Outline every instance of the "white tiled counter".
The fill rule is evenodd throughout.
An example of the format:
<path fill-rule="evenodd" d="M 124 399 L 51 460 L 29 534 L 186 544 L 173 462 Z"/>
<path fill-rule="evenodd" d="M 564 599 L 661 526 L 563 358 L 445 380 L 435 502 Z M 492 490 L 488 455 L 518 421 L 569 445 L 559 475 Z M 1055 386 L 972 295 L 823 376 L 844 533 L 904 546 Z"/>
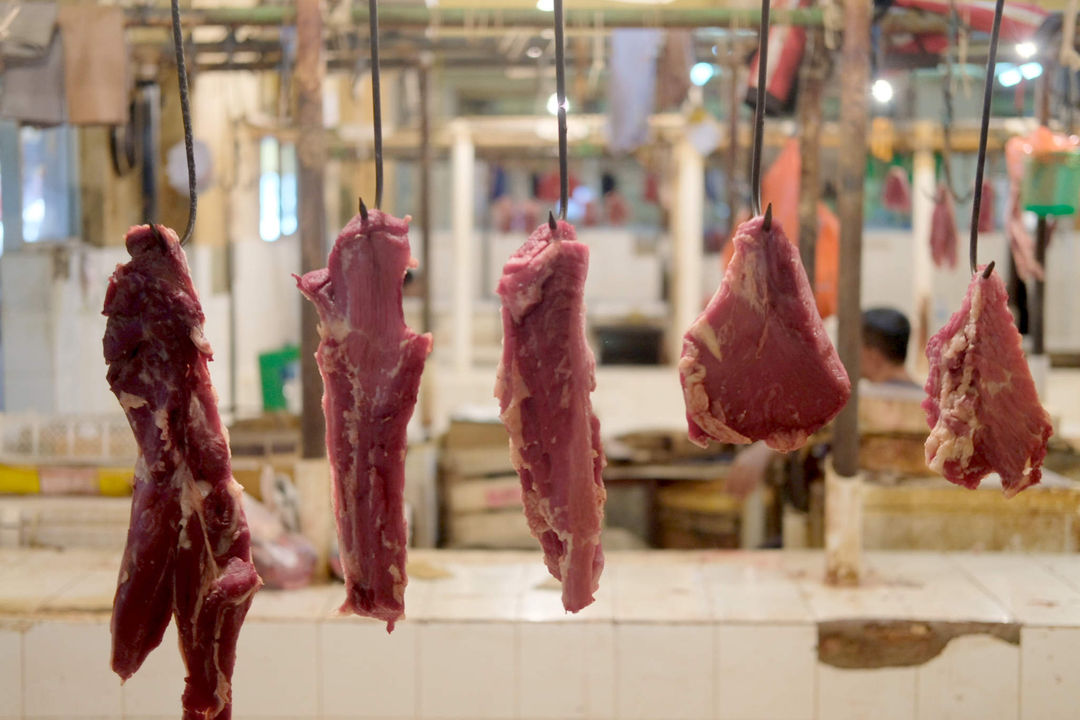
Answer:
<path fill-rule="evenodd" d="M 881 553 L 868 555 L 866 583 L 857 589 L 824 587 L 822 555 L 811 552 L 610 553 L 595 604 L 576 616 L 564 615 L 555 586 L 548 580 L 538 554 L 413 551 L 405 621 L 389 637 L 380 622 L 335 615 L 344 593 L 340 585 L 285 592 L 263 591 L 257 596 L 241 635 L 234 686 L 236 720 L 323 718 L 373 720 L 408 718 L 553 720 L 567 718 L 774 720 L 1048 720 L 1080 718 L 1080 556 Z M 0 718 L 80 718 L 177 719 L 183 672 L 173 633 L 124 687 L 109 669 L 109 610 L 119 558 L 114 554 L 82 552 L 0 551 Z"/>

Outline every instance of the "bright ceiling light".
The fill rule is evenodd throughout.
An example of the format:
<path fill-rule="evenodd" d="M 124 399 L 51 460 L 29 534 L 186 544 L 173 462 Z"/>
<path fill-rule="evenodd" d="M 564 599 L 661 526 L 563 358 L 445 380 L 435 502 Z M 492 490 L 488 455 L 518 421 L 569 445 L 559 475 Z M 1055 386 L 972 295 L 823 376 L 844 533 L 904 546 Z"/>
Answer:
<path fill-rule="evenodd" d="M 537 0 L 536 7 L 537 10 L 548 12 L 554 12 L 554 0 Z"/>
<path fill-rule="evenodd" d="M 698 87 L 703 86 L 715 75 L 715 68 L 711 63 L 699 62 L 692 66 L 689 75 L 691 82 Z"/>
<path fill-rule="evenodd" d="M 558 115 L 558 102 L 557 93 L 552 93 L 549 97 L 546 104 L 546 108 L 549 113 L 553 115 Z M 567 98 L 564 103 L 564 107 L 568 113 L 570 107 L 569 101 Z"/>
<path fill-rule="evenodd" d="M 543 53 L 542 49 L 538 46 L 531 46 L 526 49 L 525 53 L 528 58 L 535 59 L 539 58 Z"/>
<path fill-rule="evenodd" d="M 880 104 L 887 104 L 893 99 L 894 91 L 892 84 L 888 81 L 880 78 L 873 83 L 871 90 L 872 97 Z"/>
<path fill-rule="evenodd" d="M 1015 49 L 1018 56 L 1023 59 L 1028 59 L 1034 56 L 1037 51 L 1037 46 L 1032 42 L 1026 41 L 1016 44 Z"/>
<path fill-rule="evenodd" d="M 1019 71 L 1024 78 L 1030 80 L 1039 77 L 1043 71 L 1043 66 L 1037 62 L 1030 62 L 1024 64 L 1019 67 Z"/>
<path fill-rule="evenodd" d="M 1022 81 L 1023 77 L 1020 69 L 1015 66 L 1009 66 L 1001 71 L 998 75 L 998 79 L 1001 85 L 1006 88 L 1016 86 Z"/>

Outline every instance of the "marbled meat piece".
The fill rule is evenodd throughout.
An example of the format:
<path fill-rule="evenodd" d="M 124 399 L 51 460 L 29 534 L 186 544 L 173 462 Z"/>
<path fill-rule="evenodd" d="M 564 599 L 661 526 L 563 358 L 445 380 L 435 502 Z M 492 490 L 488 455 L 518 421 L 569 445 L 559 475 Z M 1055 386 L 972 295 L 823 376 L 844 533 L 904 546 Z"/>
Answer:
<path fill-rule="evenodd" d="M 940 183 L 935 196 L 935 203 L 931 220 L 930 241 L 932 259 L 936 267 L 954 269 L 957 264 L 957 249 L 958 241 L 954 206 L 952 196 L 945 184 Z"/>
<path fill-rule="evenodd" d="M 906 170 L 899 166 L 893 166 L 888 170 L 883 183 L 882 204 L 888 211 L 904 213 L 911 211 L 911 190 Z"/>
<path fill-rule="evenodd" d="M 770 230 L 763 229 L 764 217 L 758 216 L 740 225 L 733 238 L 734 252 L 718 291 L 685 334 L 679 368 L 691 441 L 706 448 L 710 439 L 723 443 L 748 443 L 761 440 L 781 453 L 799 448 L 842 409 L 852 393 L 848 376 L 824 328 L 797 249 L 788 241 L 778 221 L 772 218 Z"/>
<path fill-rule="evenodd" d="M 300 290 L 318 310 L 320 342 L 316 357 L 324 385 L 323 408 L 326 420 L 326 444 L 331 467 L 333 504 L 347 595 L 340 611 L 377 618 L 386 622 L 389 633 L 405 611 L 407 533 L 403 498 L 407 427 L 416 403 L 424 364 L 433 344 L 430 334 L 419 335 L 406 326 L 402 306 L 402 287 L 407 268 L 416 267 L 408 239 L 408 218 L 399 219 L 377 210 L 368 210 L 366 219 L 358 213 L 341 231 L 329 255 L 328 267 L 309 272 L 296 280 Z"/>
<path fill-rule="evenodd" d="M 589 255 L 588 247 L 577 241 L 573 226 L 561 220 L 553 231 L 547 222 L 539 227 L 507 262 L 496 290 L 502 299 L 503 345 L 495 389 L 503 421 L 509 433 L 511 457 L 521 479 L 525 514 L 532 534 L 540 540 L 549 572 L 562 582 L 562 599 L 565 609 L 576 613 L 594 600 L 604 562 L 600 538 L 606 494 L 601 475 L 605 463 L 598 420 L 592 410 L 590 394 L 595 388 L 595 359 L 586 341 L 584 291 Z"/>
<path fill-rule="evenodd" d="M 973 277 L 962 305 L 945 326 L 929 340 L 926 351 L 930 370 L 925 387 L 927 395 L 923 405 L 931 431 L 924 445 L 927 465 L 953 483 L 974 489 L 990 471 L 1000 474 L 1005 495 L 1010 497 L 1041 480 L 1041 470 L 1052 428 L 1049 416 L 1040 403 L 1007 302 L 1007 291 L 997 272 L 986 279 L 980 271 Z"/>
<path fill-rule="evenodd" d="M 248 527 L 242 507 L 242 490 L 231 474 L 230 450 L 207 367 L 212 351 L 203 333 L 204 316 L 189 273 L 186 257 L 173 230 L 158 225 L 159 235 L 148 226 L 137 226 L 128 231 L 125 244 L 132 260 L 117 267 L 109 283 L 103 312 L 108 317 L 103 344 L 109 384 L 126 414 L 138 445 L 131 518 L 113 609 L 112 622 L 112 668 L 125 680 L 133 675 L 161 640 L 171 615 L 176 618 L 187 675 L 183 701 L 184 718 L 227 720 L 231 715 L 231 680 L 240 628 L 260 581 L 252 562 Z"/>

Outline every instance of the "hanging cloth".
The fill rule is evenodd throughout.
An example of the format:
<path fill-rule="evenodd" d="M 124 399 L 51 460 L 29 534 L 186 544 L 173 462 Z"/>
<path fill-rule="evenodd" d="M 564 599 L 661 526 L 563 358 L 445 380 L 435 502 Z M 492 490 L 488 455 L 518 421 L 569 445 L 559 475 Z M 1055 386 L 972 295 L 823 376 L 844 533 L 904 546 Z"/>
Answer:
<path fill-rule="evenodd" d="M 65 5 L 60 8 L 58 19 L 63 41 L 69 123 L 77 125 L 122 124 L 128 119 L 129 93 L 127 51 L 124 32 L 124 13 L 121 7 L 90 5 Z"/>

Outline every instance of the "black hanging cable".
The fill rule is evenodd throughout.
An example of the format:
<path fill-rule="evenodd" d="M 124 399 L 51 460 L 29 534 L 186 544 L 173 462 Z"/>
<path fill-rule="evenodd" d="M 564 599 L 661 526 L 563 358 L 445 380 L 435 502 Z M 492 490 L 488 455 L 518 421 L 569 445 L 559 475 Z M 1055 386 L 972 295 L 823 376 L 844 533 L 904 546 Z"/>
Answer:
<path fill-rule="evenodd" d="M 192 236 L 196 217 L 197 205 L 196 173 L 194 160 L 193 137 L 190 107 L 189 86 L 185 60 L 183 36 L 179 8 L 179 0 L 171 0 L 171 10 L 173 37 L 178 76 L 178 80 L 188 175 L 189 203 L 189 213 L 186 227 L 180 241 L 181 245 L 185 245 Z M 157 227 L 150 225 L 156 231 Z"/>
<path fill-rule="evenodd" d="M 377 0 L 369 0 L 369 16 L 372 96 L 374 139 L 375 173 L 375 209 L 381 208 L 383 193 L 383 157 L 381 111 L 380 74 L 378 20 Z"/>
<path fill-rule="evenodd" d="M 995 69 L 998 43 L 1004 0 L 996 0 L 994 17 L 989 48 L 984 89 L 981 124 L 977 159 L 970 231 L 969 254 L 970 269 L 973 275 L 977 270 L 978 223 L 982 196 L 984 170 Z M 993 268 L 994 263 L 990 262 L 984 273 L 984 277 L 988 277 Z"/>
<path fill-rule="evenodd" d="M 556 92 L 558 127 L 558 142 L 560 185 L 560 197 L 559 216 L 562 221 L 566 219 L 568 200 L 568 166 L 566 96 L 565 81 L 564 17 L 563 0 L 554 0 L 555 63 L 556 67 Z"/>
<path fill-rule="evenodd" d="M 754 114 L 754 130 L 750 185 L 752 214 L 756 216 L 761 215 L 761 161 L 763 138 L 767 75 L 770 0 L 762 0 L 759 30 L 758 73 Z M 771 212 L 763 226 L 766 231 L 771 227 Z"/>

